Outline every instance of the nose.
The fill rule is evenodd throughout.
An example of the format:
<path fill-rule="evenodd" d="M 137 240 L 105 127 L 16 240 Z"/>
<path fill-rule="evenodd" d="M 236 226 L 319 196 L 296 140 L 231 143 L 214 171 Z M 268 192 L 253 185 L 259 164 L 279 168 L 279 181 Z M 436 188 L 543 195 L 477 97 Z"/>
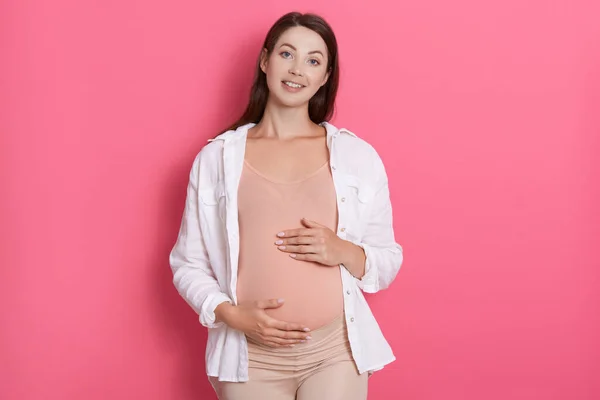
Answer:
<path fill-rule="evenodd" d="M 300 70 L 301 69 L 295 68 L 289 70 L 289 73 L 296 76 L 302 76 L 302 74 Z"/>
<path fill-rule="evenodd" d="M 291 74 L 297 76 L 302 76 L 302 72 L 298 64 L 295 63 L 295 64 L 290 67 L 289 72 Z"/>

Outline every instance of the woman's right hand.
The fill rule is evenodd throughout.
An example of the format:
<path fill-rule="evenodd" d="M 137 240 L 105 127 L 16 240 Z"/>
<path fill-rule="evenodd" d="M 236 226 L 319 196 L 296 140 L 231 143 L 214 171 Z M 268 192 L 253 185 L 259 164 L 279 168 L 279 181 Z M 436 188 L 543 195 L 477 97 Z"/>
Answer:
<path fill-rule="evenodd" d="M 283 299 L 269 299 L 235 306 L 227 302 L 222 303 L 214 310 L 218 321 L 222 321 L 230 327 L 240 331 L 258 342 L 271 347 L 291 347 L 296 344 L 310 339 L 310 329 L 300 324 L 280 321 L 269 316 L 264 310 L 278 308 L 283 305 Z"/>

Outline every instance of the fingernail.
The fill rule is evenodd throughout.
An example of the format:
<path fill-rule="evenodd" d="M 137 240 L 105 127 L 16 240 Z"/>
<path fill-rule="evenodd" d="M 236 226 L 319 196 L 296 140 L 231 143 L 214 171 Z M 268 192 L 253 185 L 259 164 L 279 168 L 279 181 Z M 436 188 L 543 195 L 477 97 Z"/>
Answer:
<path fill-rule="evenodd" d="M 283 243 L 283 240 L 278 240 L 274 242 L 276 243 L 275 244 L 279 245 Z"/>
<path fill-rule="evenodd" d="M 304 328 L 303 331 L 308 332 L 310 331 L 310 328 Z"/>
<path fill-rule="evenodd" d="M 296 345 L 292 344 L 290 345 L 288 346 L 290 347 L 294 347 Z"/>
<path fill-rule="evenodd" d="M 285 301 L 283 300 L 285 299 L 281 298 L 277 300 L 278 303 L 282 303 Z"/>
<path fill-rule="evenodd" d="M 284 232 L 281 232 L 277 233 L 277 236 L 282 237 L 285 235 Z"/>
<path fill-rule="evenodd" d="M 306 340 L 302 340 L 299 342 L 304 343 L 306 342 Z"/>
<path fill-rule="evenodd" d="M 290 257 L 295 258 L 296 258 L 296 254 L 290 254 Z"/>
<path fill-rule="evenodd" d="M 278 249 L 283 250 L 287 247 L 285 246 L 278 246 Z"/>
<path fill-rule="evenodd" d="M 313 338 L 311 336 L 307 336 L 306 339 L 309 340 Z"/>

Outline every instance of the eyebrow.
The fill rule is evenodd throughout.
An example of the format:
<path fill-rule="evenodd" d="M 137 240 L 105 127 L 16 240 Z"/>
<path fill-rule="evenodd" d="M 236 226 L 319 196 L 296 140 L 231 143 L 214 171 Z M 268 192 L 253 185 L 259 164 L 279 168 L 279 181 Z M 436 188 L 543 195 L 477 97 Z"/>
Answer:
<path fill-rule="evenodd" d="M 292 45 L 287 43 L 283 43 L 280 47 L 287 46 L 291 48 L 295 51 L 297 51 L 297 49 Z M 309 54 L 313 54 L 317 53 L 324 57 L 324 56 L 322 52 L 318 50 L 315 50 L 308 53 Z"/>

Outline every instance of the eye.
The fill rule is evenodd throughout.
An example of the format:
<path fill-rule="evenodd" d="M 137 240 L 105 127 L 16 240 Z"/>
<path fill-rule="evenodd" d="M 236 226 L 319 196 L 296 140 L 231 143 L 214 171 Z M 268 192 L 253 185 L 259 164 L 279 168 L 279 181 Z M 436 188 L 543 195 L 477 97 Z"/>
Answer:
<path fill-rule="evenodd" d="M 291 57 L 291 53 L 287 51 L 284 51 L 279 54 L 285 58 L 287 58 Z"/>
<path fill-rule="evenodd" d="M 315 59 L 310 59 L 309 62 L 312 65 L 316 66 L 320 65 L 320 64 L 319 60 Z"/>

